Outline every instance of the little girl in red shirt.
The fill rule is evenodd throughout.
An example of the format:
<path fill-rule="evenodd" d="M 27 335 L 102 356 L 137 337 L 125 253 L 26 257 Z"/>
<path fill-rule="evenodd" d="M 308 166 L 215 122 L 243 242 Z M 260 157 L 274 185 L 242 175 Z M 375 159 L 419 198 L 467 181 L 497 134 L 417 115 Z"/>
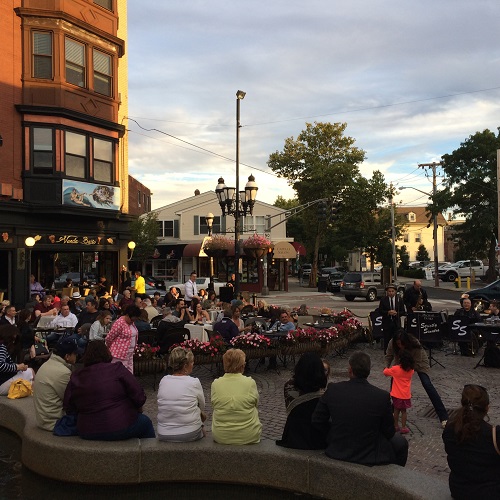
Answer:
<path fill-rule="evenodd" d="M 414 359 L 409 351 L 402 349 L 399 354 L 400 364 L 383 370 L 384 376 L 393 376 L 390 394 L 392 398 L 394 410 L 394 421 L 395 429 L 403 434 L 410 432 L 406 425 L 407 417 L 407 409 L 411 407 L 411 380 L 414 373 Z M 401 428 L 398 427 L 400 413 L 401 415 Z"/>

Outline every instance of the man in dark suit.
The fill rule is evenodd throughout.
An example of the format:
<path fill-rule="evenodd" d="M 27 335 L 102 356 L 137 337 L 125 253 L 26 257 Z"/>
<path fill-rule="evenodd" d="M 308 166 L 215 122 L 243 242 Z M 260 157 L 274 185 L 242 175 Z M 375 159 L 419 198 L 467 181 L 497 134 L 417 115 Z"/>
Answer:
<path fill-rule="evenodd" d="M 384 353 L 386 352 L 388 343 L 392 339 L 394 335 L 401 327 L 401 317 L 406 315 L 405 304 L 397 294 L 397 290 L 396 286 L 389 284 L 386 288 L 386 292 L 387 296 L 381 298 L 379 306 L 379 311 L 382 316 L 382 325 L 384 337 Z"/>
<path fill-rule="evenodd" d="M 312 425 L 323 431 L 328 426 L 326 455 L 335 459 L 365 465 L 372 465 L 393 463 L 405 467 L 408 451 L 408 444 L 405 438 L 395 431 L 391 402 L 389 393 L 370 384 L 367 379 L 371 368 L 370 356 L 362 351 L 355 351 L 349 359 L 349 381 L 329 384 L 326 391 L 320 399 L 312 417 Z"/>

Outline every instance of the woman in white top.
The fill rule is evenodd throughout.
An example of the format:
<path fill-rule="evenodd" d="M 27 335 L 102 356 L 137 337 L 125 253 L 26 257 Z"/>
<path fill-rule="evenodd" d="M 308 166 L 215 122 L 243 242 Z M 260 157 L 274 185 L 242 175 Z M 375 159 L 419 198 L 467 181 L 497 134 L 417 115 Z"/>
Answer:
<path fill-rule="evenodd" d="M 108 310 L 102 310 L 97 317 L 95 322 L 91 325 L 89 333 L 89 341 L 99 340 L 103 340 L 107 334 L 109 330 L 112 317 L 112 313 Z"/>
<path fill-rule="evenodd" d="M 205 400 L 203 390 L 199 379 L 190 376 L 194 366 L 194 356 L 191 351 L 177 346 L 171 351 L 168 364 L 173 373 L 162 378 L 158 391 L 158 422 L 157 431 L 158 437 L 161 441 L 180 442 L 186 442 L 198 440 L 205 436 L 202 422 L 206 419 L 204 412 Z"/>

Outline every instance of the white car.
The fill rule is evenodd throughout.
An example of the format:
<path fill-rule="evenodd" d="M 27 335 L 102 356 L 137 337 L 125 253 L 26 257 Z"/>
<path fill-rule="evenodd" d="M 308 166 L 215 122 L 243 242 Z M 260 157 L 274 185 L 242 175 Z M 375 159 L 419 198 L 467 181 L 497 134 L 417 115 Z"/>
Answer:
<path fill-rule="evenodd" d="M 202 288 L 208 291 L 208 286 L 210 281 L 210 277 L 196 277 L 196 284 L 199 292 Z M 178 289 L 183 296 L 185 293 L 185 283 L 171 283 L 173 284 L 167 283 L 167 292 L 172 286 Z M 221 281 L 214 277 L 214 288 L 217 295 L 220 295 L 220 288 L 226 285 L 226 282 Z"/>

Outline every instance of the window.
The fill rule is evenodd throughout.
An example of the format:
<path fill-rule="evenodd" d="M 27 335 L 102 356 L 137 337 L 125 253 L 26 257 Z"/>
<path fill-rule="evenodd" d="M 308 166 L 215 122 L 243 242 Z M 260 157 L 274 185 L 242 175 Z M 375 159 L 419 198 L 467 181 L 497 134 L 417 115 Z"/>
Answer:
<path fill-rule="evenodd" d="M 32 152 L 31 156 L 32 160 L 32 168 L 33 174 L 44 175 L 51 175 L 53 172 L 54 162 L 53 147 L 54 149 L 53 140 L 53 130 L 49 128 L 32 128 Z"/>
<path fill-rule="evenodd" d="M 412 212 L 411 211 L 408 215 L 408 218 L 409 222 L 416 222 L 416 214 Z"/>
<path fill-rule="evenodd" d="M 71 132 L 65 132 L 65 172 L 68 177 L 85 178 L 86 176 L 87 154 L 87 145 L 86 136 L 84 135 Z"/>
<path fill-rule="evenodd" d="M 94 172 L 94 180 L 96 181 L 110 183 L 113 181 L 113 144 L 111 141 L 94 138 L 94 156 L 93 168 Z"/>
<path fill-rule="evenodd" d="M 178 231 L 179 233 L 178 226 L 179 220 L 166 220 L 164 221 L 158 221 L 159 227 L 160 228 L 159 235 L 161 237 L 169 237 L 178 238 L 179 236 Z"/>
<path fill-rule="evenodd" d="M 138 191 L 137 194 L 138 195 L 137 198 L 138 207 L 141 207 L 141 191 Z"/>
<path fill-rule="evenodd" d="M 33 61 L 32 74 L 34 78 L 52 79 L 53 75 L 52 70 L 52 34 L 49 32 L 33 32 Z"/>
<path fill-rule="evenodd" d="M 415 242 L 417 243 L 421 242 L 421 233 L 416 233 L 415 238 Z"/>
<path fill-rule="evenodd" d="M 85 46 L 82 44 L 68 38 L 66 38 L 65 43 L 66 73 L 66 81 L 80 87 L 85 87 L 86 85 L 85 51 Z"/>
<path fill-rule="evenodd" d="M 266 231 L 266 216 L 245 216 L 243 219 L 243 233 L 251 232 L 255 232 L 258 234 L 264 234 Z"/>
<path fill-rule="evenodd" d="M 219 216 L 214 216 L 213 222 L 212 225 L 212 234 L 217 234 L 221 232 L 221 217 Z M 206 223 L 206 219 L 204 216 L 200 216 L 199 219 L 199 233 L 197 233 L 201 235 L 204 234 L 208 235 L 208 227 Z"/>
<path fill-rule="evenodd" d="M 113 11 L 112 7 L 114 6 L 112 4 L 113 0 L 94 0 L 94 4 L 98 5 L 110 11 Z"/>
<path fill-rule="evenodd" d="M 112 57 L 97 50 L 93 50 L 94 90 L 94 91 L 107 96 L 112 96 Z"/>
<path fill-rule="evenodd" d="M 404 234 L 403 239 L 404 242 L 409 242 L 409 237 L 408 233 L 406 234 Z"/>

